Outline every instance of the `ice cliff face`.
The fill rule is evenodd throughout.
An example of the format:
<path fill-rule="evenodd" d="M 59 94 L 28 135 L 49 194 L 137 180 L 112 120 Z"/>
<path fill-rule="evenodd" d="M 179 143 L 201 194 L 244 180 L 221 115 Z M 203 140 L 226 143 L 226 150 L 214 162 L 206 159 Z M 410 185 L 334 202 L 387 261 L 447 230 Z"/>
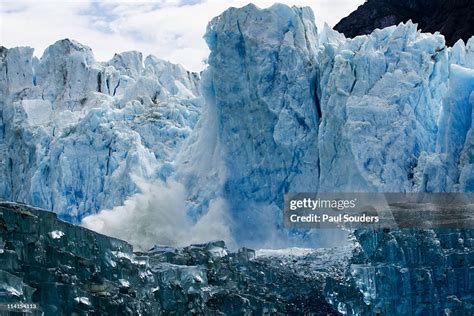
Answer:
<path fill-rule="evenodd" d="M 443 108 L 439 121 L 439 129 L 435 154 L 423 154 L 420 159 L 420 164 L 424 169 L 423 175 L 418 189 L 428 192 L 435 191 L 451 191 L 472 192 L 474 189 L 474 142 L 474 131 L 472 127 L 474 99 L 474 70 L 452 64 L 451 68 L 449 88 L 444 98 Z M 471 65 L 474 58 L 473 51 L 471 49 L 469 58 Z"/>
<path fill-rule="evenodd" d="M 236 226 L 244 229 L 237 233 L 251 240 L 263 240 L 269 228 L 259 226 L 268 222 L 268 227 L 276 227 L 279 218 L 267 219 L 278 214 L 278 206 L 283 202 L 283 192 L 304 190 L 313 191 L 317 189 L 318 167 L 317 146 L 316 142 L 319 118 L 315 105 L 316 54 L 317 34 L 313 21 L 314 17 L 310 10 L 277 5 L 270 10 L 261 10 L 250 4 L 242 9 L 230 9 L 210 23 L 205 38 L 211 49 L 209 60 L 210 67 L 204 73 L 202 87 L 207 107 L 213 108 L 208 114 L 215 116 L 210 123 L 215 132 L 205 143 L 219 147 L 220 160 L 223 165 L 222 184 L 218 190 L 228 203 Z M 201 129 L 211 128 L 209 124 Z"/>
<path fill-rule="evenodd" d="M 472 126 L 474 42 L 459 42 L 452 48 L 446 46 L 442 35 L 419 33 L 413 23 L 402 24 L 350 39 L 326 27 L 318 35 L 311 10 L 277 5 L 263 10 L 249 5 L 240 9 L 231 8 L 210 22 L 205 38 L 211 50 L 208 68 L 201 79 L 178 66 L 150 57 L 144 60 L 138 52 L 121 53 L 105 64 L 96 62 L 89 48 L 68 40 L 60 41 L 48 48 L 41 59 L 33 58 L 31 48 L 1 49 L 1 131 L 0 196 L 4 199 L 17 200 L 54 210 L 70 221 L 80 220 L 83 216 L 120 205 L 138 190 L 133 177 L 155 180 L 171 177 L 185 185 L 188 213 L 196 220 L 216 204 L 229 212 L 228 222 L 233 234 L 244 241 L 273 241 L 282 221 L 280 217 L 284 192 L 309 191 L 473 191 L 473 137 Z"/>
<path fill-rule="evenodd" d="M 96 62 L 90 49 L 72 41 L 63 40 L 48 48 L 41 59 L 34 58 L 30 48 L 1 49 L 1 77 L 0 198 L 25 202 L 57 211 L 64 218 L 75 222 L 86 215 L 119 205 L 137 191 L 134 176 L 154 181 L 171 177 L 185 185 L 189 213 L 195 220 L 206 213 L 217 200 L 230 212 L 229 223 L 235 236 L 249 240 L 273 240 L 275 228 L 279 226 L 284 192 L 293 191 L 473 191 L 472 77 L 474 42 L 459 42 L 452 48 L 446 46 L 443 36 L 420 33 L 412 23 L 402 24 L 350 39 L 326 27 L 318 35 L 311 10 L 275 5 L 264 11 L 250 5 L 240 9 L 231 8 L 210 22 L 205 38 L 211 50 L 208 68 L 201 79 L 178 66 L 150 57 L 143 61 L 139 52 L 120 53 L 107 63 Z"/>
<path fill-rule="evenodd" d="M 357 190 L 407 192 L 412 191 L 416 180 L 414 176 L 420 153 L 434 151 L 438 127 L 437 123 L 449 72 L 449 55 L 442 36 L 417 33 L 415 24 L 407 24 L 375 31 L 371 35 L 350 40 L 346 40 L 337 33 L 327 28 L 323 32 L 320 68 L 321 101 L 323 116 L 319 138 L 321 162 L 321 186 L 329 191 L 339 190 L 346 191 Z"/>
<path fill-rule="evenodd" d="M 205 183 L 194 188 L 195 181 L 189 179 L 188 186 L 194 196 L 222 196 L 228 202 L 237 236 L 260 241 L 274 238 L 270 231 L 281 223 L 279 217 L 284 192 L 321 191 L 370 191 L 393 192 L 429 191 L 472 191 L 472 70 L 474 59 L 473 38 L 466 44 L 460 41 L 452 48 L 446 46 L 443 36 L 420 33 L 412 22 L 375 31 L 370 35 L 349 39 L 327 27 L 317 34 L 311 10 L 276 5 L 263 11 L 250 4 L 242 9 L 230 9 L 210 22 L 205 38 L 211 50 L 208 69 L 203 73 L 202 88 L 207 108 L 194 133 L 206 137 L 207 142 L 197 137 L 189 146 L 206 143 L 210 153 L 219 153 L 219 166 L 206 194 Z M 217 158 L 212 154 L 193 159 L 199 164 Z M 202 208 L 210 198 L 195 199 Z"/>
<path fill-rule="evenodd" d="M 416 190 L 429 190 L 424 183 L 437 181 L 426 165 L 419 165 L 421 155 L 442 155 L 447 149 L 442 146 L 450 129 L 459 146 L 448 154 L 447 160 L 452 161 L 458 171 L 466 167 L 458 165 L 459 155 L 466 156 L 471 140 L 472 87 L 473 39 L 465 46 L 461 41 L 453 48 L 446 47 L 443 36 L 419 33 L 414 24 L 410 23 L 375 31 L 371 35 L 348 39 L 328 28 L 323 29 L 318 38 L 308 11 L 278 6 L 263 11 L 250 6 L 240 10 L 230 10 L 210 24 L 206 38 L 211 49 L 210 67 L 205 74 L 208 85 L 204 86 L 208 103 L 217 107 L 219 141 L 223 144 L 228 168 L 225 190 L 237 200 L 244 198 L 256 201 L 278 202 L 283 192 L 307 190 L 333 191 L 370 190 L 404 192 Z M 438 181 L 436 191 L 468 190 L 464 176 L 460 176 L 461 187 L 447 187 Z M 260 21 L 268 22 L 270 32 L 262 34 Z M 287 58 L 283 58 L 282 51 L 289 51 Z M 463 158 L 462 163 L 470 163 L 468 158 Z M 274 19 L 283 25 L 275 25 Z"/>
<path fill-rule="evenodd" d="M 361 246 L 361 252 L 355 255 L 348 272 L 349 278 L 358 290 L 355 291 L 363 294 L 363 302 L 357 302 L 355 297 L 347 297 L 341 289 L 335 289 L 335 293 L 342 294 L 339 302 L 343 302 L 341 310 L 350 315 L 378 314 L 383 315 L 438 315 L 442 313 L 452 315 L 471 315 L 474 311 L 474 289 L 472 271 L 474 264 L 473 251 L 474 229 L 458 230 L 439 229 L 435 230 L 358 231 L 356 236 Z"/>
<path fill-rule="evenodd" d="M 115 55 L 109 62 L 103 63 L 96 62 L 89 48 L 71 40 L 62 40 L 49 47 L 40 59 L 34 58 L 32 48 L 0 49 L 0 82 L 2 97 L 0 103 L 0 178 L 0 197 L 7 200 L 22 201 L 60 213 L 62 217 L 72 221 L 80 220 L 84 215 L 97 212 L 101 209 L 121 205 L 127 197 L 137 191 L 132 177 L 154 178 L 165 177 L 172 171 L 171 163 L 181 143 L 191 131 L 197 119 L 200 107 L 198 86 L 199 76 L 186 71 L 181 67 L 149 56 L 143 61 L 141 53 L 127 52 Z"/>

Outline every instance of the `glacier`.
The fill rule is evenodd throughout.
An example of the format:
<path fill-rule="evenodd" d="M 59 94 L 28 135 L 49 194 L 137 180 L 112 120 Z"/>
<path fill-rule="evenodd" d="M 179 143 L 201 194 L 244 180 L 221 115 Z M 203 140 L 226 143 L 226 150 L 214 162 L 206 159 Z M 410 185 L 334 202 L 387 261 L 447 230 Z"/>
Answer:
<path fill-rule="evenodd" d="M 374 31 L 371 35 L 348 39 L 326 26 L 318 34 L 311 9 L 277 5 L 261 10 L 252 4 L 240 9 L 232 8 L 210 22 L 205 38 L 210 48 L 209 66 L 202 74 L 201 86 L 206 108 L 180 159 L 184 166 L 178 168 L 177 177 L 186 184 L 192 198 L 191 211 L 199 214 L 215 196 L 224 198 L 230 211 L 232 228 L 237 239 L 247 244 L 258 240 L 259 246 L 278 243 L 278 239 L 291 240 L 294 232 L 287 236 L 275 227 L 280 227 L 284 192 L 431 192 L 472 191 L 472 142 L 471 121 L 473 88 L 470 75 L 473 67 L 474 38 L 466 44 L 460 41 L 452 48 L 446 46 L 443 35 L 421 33 L 412 22 Z M 316 237 L 305 234 L 295 242 L 323 243 L 327 240 L 337 243 L 347 236 L 323 236 L 321 231 Z M 199 174 L 190 164 L 203 165 L 213 160 L 212 178 Z M 458 145 L 457 150 L 448 152 L 440 145 L 444 141 L 451 142 L 452 137 Z M 195 155 L 201 146 L 206 146 L 206 153 Z M 432 165 L 443 160 L 446 166 Z M 460 175 L 450 181 L 453 172 Z"/>
<path fill-rule="evenodd" d="M 177 181 L 186 187 L 186 211 L 194 222 L 204 216 L 213 203 L 221 203 L 234 236 L 244 242 L 260 241 L 264 244 L 293 238 L 281 232 L 281 211 L 284 192 L 331 191 L 425 192 L 472 191 L 472 79 L 474 40 L 459 41 L 452 47 L 446 47 L 443 35 L 418 32 L 415 24 L 409 22 L 350 39 L 326 26 L 318 32 L 311 9 L 277 5 L 261 10 L 252 4 L 240 9 L 232 8 L 210 22 L 205 38 L 211 51 L 208 68 L 200 74 L 191 73 L 178 66 L 149 55 L 144 61 L 139 52 L 116 54 L 109 62 L 96 62 L 90 49 L 72 40 L 61 40 L 49 47 L 38 60 L 30 47 L 1 48 L 1 168 L 0 195 L 2 199 L 19 201 L 58 212 L 63 219 L 78 223 L 86 216 L 117 207 L 140 192 L 136 182 Z"/>
<path fill-rule="evenodd" d="M 121 205 L 127 197 L 139 191 L 133 178 L 164 178 L 173 171 L 172 165 L 177 149 L 196 124 L 200 111 L 199 74 L 189 72 L 180 66 L 149 56 L 144 61 L 141 53 L 131 51 L 116 55 L 108 62 L 103 63 L 95 61 L 91 49 L 74 41 L 65 39 L 58 42 L 47 48 L 40 60 L 33 56 L 33 48 L 22 47 L 0 50 L 1 82 L 0 169 L 1 178 L 0 195 L 1 199 L 25 202 L 57 212 L 62 218 L 78 223 L 85 215 L 96 213 L 102 209 Z"/>
<path fill-rule="evenodd" d="M 342 315 L 380 314 L 385 315 L 465 315 L 474 312 L 473 281 L 474 251 L 472 230 L 314 231 L 290 231 L 283 229 L 282 210 L 285 192 L 474 192 L 474 132 L 472 127 L 474 98 L 474 38 L 448 47 L 442 34 L 421 33 L 411 21 L 350 39 L 326 26 L 317 31 L 311 9 L 277 4 L 263 10 L 251 4 L 242 8 L 231 8 L 210 22 L 204 37 L 211 51 L 208 67 L 199 75 L 151 56 L 144 60 L 137 51 L 118 54 L 108 62 L 96 62 L 90 49 L 72 40 L 59 41 L 46 50 L 41 59 L 34 58 L 32 48 L 0 49 L 1 104 L 0 137 L 0 197 L 52 210 L 65 219 L 132 242 L 141 251 L 161 242 L 175 246 L 219 237 L 236 246 L 279 248 L 291 246 L 324 247 L 352 244 L 353 256 L 344 261 L 344 272 L 324 283 L 324 296 Z M 311 265 L 313 258 L 306 258 L 304 264 Z M 170 220 L 172 213 L 180 218 Z"/>
<path fill-rule="evenodd" d="M 202 76 L 203 94 L 210 111 L 213 120 L 204 117 L 216 132 L 209 142 L 219 149 L 224 165 L 220 169 L 221 194 L 229 204 L 238 241 L 248 244 L 257 239 L 257 247 L 268 243 L 280 246 L 276 240 L 288 240 L 293 237 L 278 235 L 266 226 L 269 217 L 273 227 L 280 225 L 283 193 L 312 191 L 327 192 L 472 192 L 472 136 L 474 37 L 464 44 L 461 40 L 453 47 L 446 47 L 443 35 L 419 33 L 415 24 L 410 22 L 375 31 L 369 35 L 348 39 L 327 27 L 317 34 L 309 10 L 278 5 L 262 10 L 250 5 L 242 9 L 230 9 L 210 23 L 205 37 L 211 50 L 208 68 Z M 327 298 L 343 315 L 430 315 L 443 313 L 457 315 L 473 313 L 472 276 L 473 257 L 472 230 L 374 231 L 359 230 L 354 233 L 359 245 L 349 263 L 345 282 L 328 284 Z M 345 236 L 310 232 L 313 236 L 304 235 L 296 244 L 321 245 L 328 240 L 337 246 Z M 210 191 L 215 194 L 214 182 Z"/>

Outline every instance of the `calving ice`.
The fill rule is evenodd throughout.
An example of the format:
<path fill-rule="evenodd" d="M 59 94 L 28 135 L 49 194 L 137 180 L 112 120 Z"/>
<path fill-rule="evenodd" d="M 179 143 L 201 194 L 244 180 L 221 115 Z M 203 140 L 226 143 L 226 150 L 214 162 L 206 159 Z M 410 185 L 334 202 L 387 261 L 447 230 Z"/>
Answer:
<path fill-rule="evenodd" d="M 144 57 L 138 52 L 119 53 L 107 62 L 96 62 L 91 49 L 72 40 L 61 40 L 49 47 L 38 60 L 30 48 L 1 48 L 2 92 L 0 131 L 0 195 L 5 200 L 20 201 L 57 212 L 64 219 L 75 222 L 106 209 L 121 211 L 137 221 L 138 231 L 130 232 L 127 220 L 115 221 L 115 216 L 100 215 L 98 229 L 110 227 L 107 233 L 135 240 L 144 248 L 150 247 L 148 236 L 158 236 L 170 226 L 166 216 L 157 225 L 149 225 L 145 214 L 160 214 L 181 204 L 166 205 L 167 201 L 140 204 L 137 200 L 153 201 L 163 182 L 165 187 L 177 182 L 184 209 L 174 213 L 189 215 L 190 225 L 207 216 L 207 222 L 215 222 L 214 215 L 227 225 L 235 243 L 260 247 L 268 242 L 288 246 L 307 242 L 313 246 L 339 239 L 306 236 L 300 240 L 281 229 L 280 216 L 286 192 L 418 192 L 472 191 L 474 180 L 472 113 L 474 78 L 474 40 L 447 47 L 442 35 L 422 33 L 410 22 L 377 30 L 368 35 L 350 39 L 327 27 L 317 30 L 311 9 L 277 5 L 262 10 L 251 4 L 242 8 L 231 8 L 210 22 L 205 37 L 210 50 L 209 65 L 200 76 L 152 56 Z M 307 206 L 315 207 L 320 202 L 307 200 Z M 263 218 L 274 218 L 265 225 L 259 225 Z M 163 205 L 160 212 L 154 212 L 154 205 Z"/>
<path fill-rule="evenodd" d="M 40 59 L 27 47 L 0 48 L 0 198 L 49 209 L 54 214 L 16 203 L 0 203 L 0 273 L 0 302 L 37 302 L 46 315 L 98 314 L 102 315 L 283 314 L 352 315 L 470 315 L 474 313 L 473 251 L 474 229 L 374 229 L 386 217 L 355 213 L 357 208 L 368 210 L 361 199 L 322 198 L 322 192 L 474 192 L 474 38 L 448 47 L 442 34 L 422 33 L 412 21 L 371 31 L 351 39 L 326 26 L 318 31 L 312 9 L 277 4 L 263 10 L 251 4 L 241 8 L 230 8 L 209 22 L 204 38 L 210 50 L 207 66 L 199 75 L 152 56 L 144 57 L 136 51 L 119 53 L 107 62 L 97 61 L 89 48 L 73 40 L 63 39 L 48 47 Z M 145 10 L 168 9 L 178 3 L 176 11 L 214 3 L 210 1 L 175 1 L 164 6 L 147 5 Z M 122 5 L 104 20 L 96 18 L 97 3 L 80 14 L 94 13 L 93 26 L 102 25 L 128 9 Z M 363 223 L 355 229 L 307 229 L 307 223 L 326 223 L 336 227 L 346 223 Z M 286 193 L 318 192 L 307 199 L 294 199 L 286 213 Z M 267 257 L 260 257 L 246 247 L 280 249 Z M 378 4 L 385 18 L 393 0 L 367 1 Z M 1 15 L 18 13 L 30 4 L 0 11 Z M 306 225 L 287 227 L 287 214 Z M 415 0 L 397 2 L 409 13 Z M 413 210 L 411 205 L 397 205 L 402 212 Z M 63 220 L 81 224 L 89 229 L 57 220 L 55 213 Z M 291 247 L 312 248 L 307 251 L 291 251 Z M 139 14 L 140 5 L 134 3 L 132 13 Z M 470 214 L 460 208 L 459 213 L 466 217 Z M 469 7 L 465 0 L 453 2 Z"/>

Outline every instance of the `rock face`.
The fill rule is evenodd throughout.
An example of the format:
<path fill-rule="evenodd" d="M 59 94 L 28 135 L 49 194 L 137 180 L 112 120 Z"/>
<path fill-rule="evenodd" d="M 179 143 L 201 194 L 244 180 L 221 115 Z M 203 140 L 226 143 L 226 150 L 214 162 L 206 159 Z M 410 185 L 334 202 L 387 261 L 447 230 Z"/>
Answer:
<path fill-rule="evenodd" d="M 117 54 L 107 63 L 96 62 L 89 48 L 70 40 L 62 40 L 47 48 L 40 60 L 33 56 L 33 49 L 23 47 L 0 50 L 0 90 L 2 94 L 0 101 L 0 198 L 7 200 L 20 201 L 57 212 L 64 218 L 74 222 L 79 220 L 85 215 L 118 205 L 137 190 L 132 177 L 157 178 L 166 176 L 170 171 L 170 163 L 181 143 L 188 135 L 196 122 L 200 107 L 198 86 L 199 76 L 186 71 L 181 67 L 149 56 L 143 61 L 141 53 L 131 52 Z"/>
<path fill-rule="evenodd" d="M 466 41 L 474 34 L 474 3 L 469 0 L 437 0 L 433 1 L 425 0 L 371 0 L 367 1 L 347 17 L 342 20 L 333 28 L 349 37 L 368 34 L 377 28 L 381 29 L 389 26 L 394 25 L 411 20 L 416 23 L 423 32 L 427 32 L 434 33 L 438 31 L 446 37 L 446 41 L 449 46 L 453 46 L 459 39 Z"/>
<path fill-rule="evenodd" d="M 342 273 L 346 257 L 342 256 L 329 265 L 325 252 L 315 251 L 302 259 L 291 256 L 279 257 L 264 256 L 256 258 L 253 250 L 243 248 L 235 253 L 230 253 L 223 242 L 214 242 L 182 248 L 156 247 L 145 253 L 134 253 L 129 243 L 102 235 L 57 219 L 56 214 L 18 204 L 0 202 L 0 303 L 35 303 L 39 308 L 33 312 L 39 315 L 100 315 L 231 315 L 305 312 L 314 315 L 335 315 L 339 314 L 324 300 L 323 291 L 326 279 L 335 278 Z"/>

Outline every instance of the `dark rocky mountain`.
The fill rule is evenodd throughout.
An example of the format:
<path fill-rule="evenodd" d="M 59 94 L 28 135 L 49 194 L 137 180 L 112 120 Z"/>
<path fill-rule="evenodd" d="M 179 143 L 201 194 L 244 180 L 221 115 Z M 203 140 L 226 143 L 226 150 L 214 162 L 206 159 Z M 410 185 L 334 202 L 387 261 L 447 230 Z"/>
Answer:
<path fill-rule="evenodd" d="M 382 28 L 411 20 L 417 24 L 422 31 L 433 33 L 438 31 L 446 37 L 447 44 L 451 46 L 460 39 L 467 41 L 470 37 L 474 35 L 474 0 L 368 0 L 355 11 L 345 18 L 340 21 L 335 27 L 336 30 L 350 37 L 371 33 L 375 28 Z"/>

